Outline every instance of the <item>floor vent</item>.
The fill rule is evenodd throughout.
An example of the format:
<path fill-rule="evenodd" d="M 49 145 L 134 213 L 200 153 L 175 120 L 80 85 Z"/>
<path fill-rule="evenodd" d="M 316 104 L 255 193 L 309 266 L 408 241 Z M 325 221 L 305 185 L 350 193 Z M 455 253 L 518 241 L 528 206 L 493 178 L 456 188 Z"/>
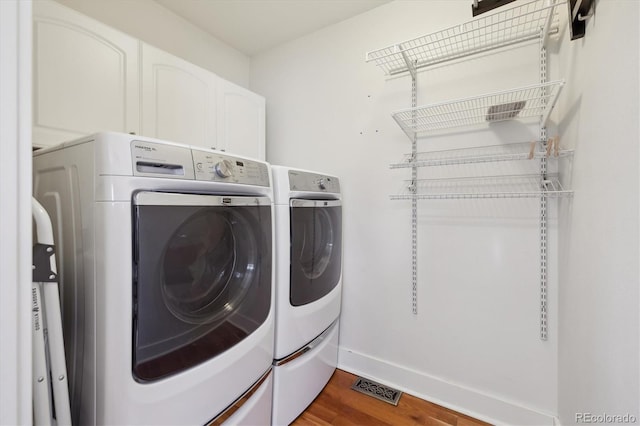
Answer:
<path fill-rule="evenodd" d="M 358 377 L 350 388 L 367 395 L 396 406 L 402 394 L 402 392 L 371 380 L 360 377 Z"/>

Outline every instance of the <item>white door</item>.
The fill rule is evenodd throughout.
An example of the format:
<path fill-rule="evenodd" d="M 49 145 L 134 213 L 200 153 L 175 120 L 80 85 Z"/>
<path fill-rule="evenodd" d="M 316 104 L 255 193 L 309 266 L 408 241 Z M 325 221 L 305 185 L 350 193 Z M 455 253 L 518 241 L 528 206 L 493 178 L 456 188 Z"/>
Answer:
<path fill-rule="evenodd" d="M 218 89 L 218 140 L 220 145 L 225 147 L 227 152 L 261 160 L 265 160 L 265 99 L 257 94 L 220 78 Z"/>
<path fill-rule="evenodd" d="M 37 146 L 47 146 L 99 131 L 139 132 L 138 40 L 52 1 L 39 0 L 33 3 L 34 20 L 33 25 L 33 40 L 34 50 L 33 79 L 34 85 L 33 142 Z"/>
<path fill-rule="evenodd" d="M 212 73 L 195 65 L 168 53 L 143 43 L 142 48 L 142 135 L 209 148 L 221 148 L 216 146 L 216 87 L 217 77 Z"/>

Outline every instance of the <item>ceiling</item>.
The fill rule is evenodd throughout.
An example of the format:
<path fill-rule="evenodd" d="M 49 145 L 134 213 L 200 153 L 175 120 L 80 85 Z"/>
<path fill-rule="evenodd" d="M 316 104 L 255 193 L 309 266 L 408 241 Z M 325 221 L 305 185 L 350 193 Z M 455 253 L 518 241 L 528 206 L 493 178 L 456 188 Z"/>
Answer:
<path fill-rule="evenodd" d="M 255 55 L 278 45 L 318 30 L 389 2 L 390 0 L 155 0 L 157 2 L 218 39 L 249 56 Z"/>

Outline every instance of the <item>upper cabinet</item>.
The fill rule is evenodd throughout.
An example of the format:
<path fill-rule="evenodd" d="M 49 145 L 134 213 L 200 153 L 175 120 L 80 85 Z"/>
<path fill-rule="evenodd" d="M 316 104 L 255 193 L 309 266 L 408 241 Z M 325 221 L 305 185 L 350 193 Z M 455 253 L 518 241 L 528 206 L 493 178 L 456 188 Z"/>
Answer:
<path fill-rule="evenodd" d="M 265 99 L 248 90 L 222 79 L 215 74 L 171 54 L 144 43 L 53 1 L 40 0 L 34 3 L 34 117 L 33 138 L 35 147 L 49 146 L 99 131 L 113 131 L 131 133 L 197 146 L 216 149 L 261 160 L 265 160 Z"/>
<path fill-rule="evenodd" d="M 147 44 L 141 43 L 142 55 L 141 67 L 142 105 L 142 135 L 225 151 L 231 153 L 264 160 L 265 156 L 265 101 L 263 97 L 223 79 L 208 71 L 184 60 Z"/>
<path fill-rule="evenodd" d="M 223 148 L 216 145 L 216 87 L 218 78 L 212 73 L 182 59 L 141 42 L 142 54 L 142 135 L 209 148 Z"/>
<path fill-rule="evenodd" d="M 225 80 L 220 79 L 218 86 L 218 129 L 217 133 L 218 143 L 222 148 L 230 152 L 245 155 L 252 158 L 265 159 L 265 99 L 257 94 Z"/>
<path fill-rule="evenodd" d="M 56 3 L 47 1 L 35 1 L 33 7 L 34 23 L 33 94 L 34 98 L 33 131 L 33 143 L 37 146 L 48 146 L 98 131 L 106 130 L 139 133 L 138 41 L 107 26 Z"/>

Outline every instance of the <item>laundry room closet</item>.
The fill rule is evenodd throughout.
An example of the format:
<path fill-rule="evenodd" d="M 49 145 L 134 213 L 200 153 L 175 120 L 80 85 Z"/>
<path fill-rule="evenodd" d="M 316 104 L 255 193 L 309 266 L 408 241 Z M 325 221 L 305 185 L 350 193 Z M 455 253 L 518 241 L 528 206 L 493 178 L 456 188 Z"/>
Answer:
<path fill-rule="evenodd" d="M 337 367 L 492 424 L 525 425 L 584 424 L 585 415 L 626 416 L 640 422 L 640 138 L 640 2 L 633 0 L 593 0 L 589 16 L 580 16 L 585 36 L 571 40 L 571 0 L 516 0 L 473 18 L 473 0 L 392 0 L 357 15 L 250 55 L 239 51 L 165 7 L 171 0 L 110 1 L 108 8 L 83 0 L 34 0 L 33 5 L 33 148 L 42 148 L 100 131 L 113 131 L 217 149 L 278 165 L 325 172 L 340 179 L 342 210 L 342 294 Z M 410 71 L 402 43 L 468 25 L 527 4 L 537 9 L 554 5 L 548 34 L 461 55 Z M 422 105 L 441 107 L 552 82 L 539 91 L 549 98 L 547 122 L 524 116 L 531 99 L 492 98 L 475 123 L 412 132 Z M 389 47 L 407 70 L 380 69 L 371 53 Z M 521 178 L 529 177 L 552 184 L 551 195 L 521 186 Z M 64 88 L 79 82 L 84 89 L 69 95 Z M 2 384 L 2 393 L 15 392 L 15 381 Z M 476 179 L 464 189 L 458 184 L 465 178 Z M 399 114 L 407 117 L 404 126 L 393 118 Z M 94 60 L 76 61 L 78 52 Z M 70 29 L 86 38 L 69 38 Z M 494 36 L 479 31 L 478 38 Z"/>

